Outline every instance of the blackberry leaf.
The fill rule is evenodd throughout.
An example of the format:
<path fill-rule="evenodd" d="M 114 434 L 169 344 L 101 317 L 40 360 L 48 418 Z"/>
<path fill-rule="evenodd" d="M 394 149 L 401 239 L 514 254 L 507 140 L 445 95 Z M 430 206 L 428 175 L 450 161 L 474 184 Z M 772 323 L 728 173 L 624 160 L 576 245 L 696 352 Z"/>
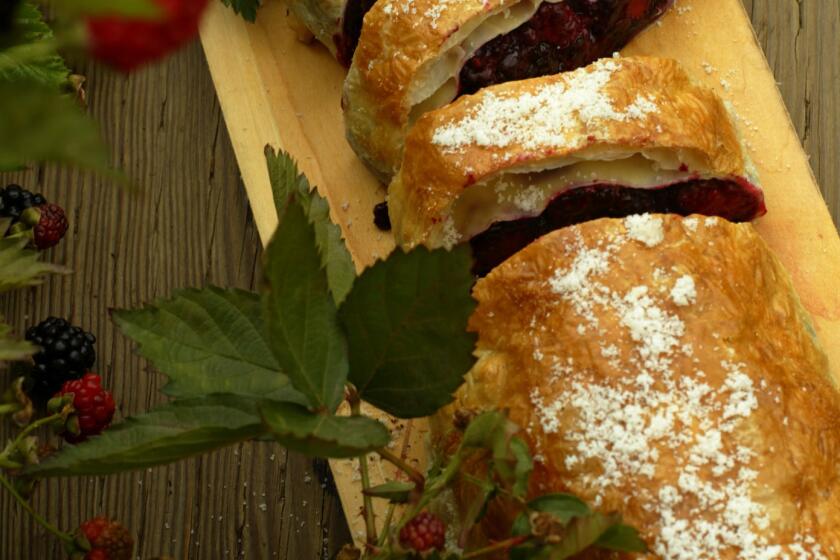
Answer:
<path fill-rule="evenodd" d="M 406 254 L 397 250 L 385 261 L 379 261 L 360 275 L 339 311 L 339 316 L 347 334 L 350 360 L 350 379 L 357 387 L 361 398 L 397 417 L 408 418 L 428 416 L 452 400 L 452 393 L 461 385 L 464 376 L 474 363 L 473 352 L 475 335 L 466 331 L 467 321 L 476 306 L 470 294 L 473 278 L 470 272 L 471 260 L 468 247 L 462 246 L 451 251 L 418 249 Z"/>
<path fill-rule="evenodd" d="M 192 289 L 176 291 L 171 298 L 140 309 L 114 312 L 114 318 L 123 333 L 138 344 L 139 353 L 170 378 L 163 390 L 167 395 L 179 398 L 197 397 L 215 393 L 224 393 L 305 403 L 305 398 L 294 390 L 270 349 L 268 332 L 259 296 L 249 292 L 211 287 L 200 290 Z"/>
<path fill-rule="evenodd" d="M 477 448 L 482 448 L 492 451 L 492 460 L 490 465 L 497 475 L 499 479 L 509 484 L 515 497 L 524 497 L 528 488 L 528 483 L 533 467 L 533 463 L 527 443 L 516 435 L 520 429 L 517 425 L 509 421 L 505 413 L 498 411 L 488 411 L 482 413 L 471 421 L 464 434 L 461 445 L 461 451 Z"/>
<path fill-rule="evenodd" d="M 141 415 L 129 418 L 98 436 L 78 445 L 68 447 L 43 462 L 28 469 L 25 474 L 40 477 L 79 475 L 102 475 L 141 469 L 173 462 L 263 435 L 265 430 L 252 400 L 229 395 L 215 395 L 204 398 L 175 401 Z"/>
<path fill-rule="evenodd" d="M 311 456 L 335 458 L 345 458 L 359 456 L 387 445 L 390 440 L 390 433 L 383 424 L 371 418 L 363 416 L 336 416 L 328 414 L 313 414 L 305 408 L 291 403 L 266 402 L 260 408 L 264 422 L 280 444 L 289 449 Z"/>
<path fill-rule="evenodd" d="M 596 542 L 596 546 L 607 549 L 617 551 L 643 553 L 647 551 L 647 545 L 641 538 L 637 530 L 633 527 L 621 524 L 614 525 L 601 535 Z"/>
<path fill-rule="evenodd" d="M 0 81 L 0 106 L 15 109 L 0 111 L 0 169 L 16 169 L 27 163 L 42 162 L 54 162 L 77 165 L 86 168 L 115 174 L 109 165 L 107 148 L 102 141 L 96 124 L 86 116 L 70 96 L 61 94 L 52 87 L 29 81 L 17 81 L 9 83 Z"/>
<path fill-rule="evenodd" d="M 334 411 L 342 398 L 348 372 L 347 343 L 338 321 L 337 310 L 329 292 L 327 281 L 317 253 L 315 232 L 294 196 L 294 202 L 289 205 L 272 240 L 266 250 L 266 259 L 264 268 L 267 287 L 265 298 L 271 347 L 281 367 L 297 390 L 304 394 L 313 408 Z"/>
<path fill-rule="evenodd" d="M 6 64 L 0 65 L 0 81 L 29 81 L 52 88 L 57 91 L 69 86 L 68 78 L 70 71 L 61 57 L 53 52 L 35 60 L 29 60 L 16 64 Z M 13 30 L 5 36 L 10 41 L 2 41 L 1 47 L 9 50 L 2 52 L 2 58 L 10 58 L 13 62 L 15 49 L 24 47 L 37 43 L 47 43 L 53 39 L 53 33 L 50 27 L 45 23 L 38 7 L 27 0 L 18 7 L 13 18 Z"/>
<path fill-rule="evenodd" d="M 19 361 L 37 352 L 38 348 L 34 345 L 27 341 L 19 339 L 13 336 L 12 328 L 3 322 L 3 317 L 0 315 L 0 361 Z"/>
<path fill-rule="evenodd" d="M 27 248 L 28 239 L 21 237 L 0 238 L 0 294 L 12 290 L 37 285 L 42 283 L 46 274 L 67 274 L 68 270 L 60 266 L 40 261 L 40 252 Z M 0 230 L 4 229 L 4 224 L 9 222 L 5 219 L 0 219 Z"/>
<path fill-rule="evenodd" d="M 558 544 L 547 546 L 543 554 L 537 557 L 553 560 L 559 560 L 573 557 L 592 546 L 597 546 L 598 540 L 604 536 L 613 526 L 620 524 L 621 517 L 617 514 L 602 514 L 594 512 L 588 515 L 574 518 L 566 527 Z"/>
<path fill-rule="evenodd" d="M 568 522 L 575 517 L 585 516 L 591 514 L 591 510 L 587 504 L 574 495 L 561 493 L 543 495 L 528 502 L 528 508 L 537 511 L 549 513 L 558 518 L 564 522 Z"/>
<path fill-rule="evenodd" d="M 276 209 L 281 219 L 287 208 L 292 197 L 296 198 L 302 206 L 309 222 L 313 226 L 322 266 L 325 268 L 329 287 L 336 305 L 340 305 L 352 287 L 356 275 L 355 266 L 343 240 L 341 229 L 331 221 L 329 204 L 316 190 L 311 188 L 305 176 L 300 173 L 293 159 L 286 152 L 275 153 L 271 147 L 267 146 L 265 151 Z"/>

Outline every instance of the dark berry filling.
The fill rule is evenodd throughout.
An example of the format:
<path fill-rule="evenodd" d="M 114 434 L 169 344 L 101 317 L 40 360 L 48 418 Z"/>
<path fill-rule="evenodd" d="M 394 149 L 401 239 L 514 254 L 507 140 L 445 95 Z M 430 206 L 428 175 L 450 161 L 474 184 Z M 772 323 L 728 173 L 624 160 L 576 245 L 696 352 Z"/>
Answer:
<path fill-rule="evenodd" d="M 509 33 L 497 37 L 481 46 L 462 68 L 459 81 L 459 95 L 473 93 L 489 85 L 547 75 L 576 69 L 619 50 L 641 31 L 665 12 L 672 0 L 565 0 L 557 3 L 543 2 L 531 19 Z"/>
<path fill-rule="evenodd" d="M 553 3 L 543 2 L 530 20 L 509 33 L 495 38 L 482 46 L 461 69 L 459 95 L 473 93 L 488 85 L 558 73 L 581 67 L 621 49 L 636 35 L 665 12 L 672 0 L 564 0 Z M 341 24 L 341 34 L 334 37 L 339 62 L 349 67 L 360 36 L 364 17 L 376 0 L 347 0 Z"/>
<path fill-rule="evenodd" d="M 375 0 L 347 0 L 341 24 L 342 33 L 333 38 L 337 48 L 337 57 L 340 63 L 349 67 L 360 36 L 364 17 L 367 12 L 372 8 Z"/>
<path fill-rule="evenodd" d="M 390 231 L 392 227 L 390 219 L 387 201 L 377 204 L 374 208 L 374 223 L 377 228 L 382 231 Z"/>
<path fill-rule="evenodd" d="M 478 276 L 483 276 L 536 239 L 554 230 L 591 220 L 608 217 L 617 218 L 639 213 L 673 213 L 682 215 L 697 214 L 719 216 L 734 222 L 745 222 L 763 214 L 766 210 L 761 192 L 750 184 L 727 180 L 703 180 L 695 179 L 655 189 L 640 189 L 611 184 L 595 184 L 566 191 L 554 198 L 539 216 L 496 223 L 470 240 L 474 258 L 473 272 Z"/>

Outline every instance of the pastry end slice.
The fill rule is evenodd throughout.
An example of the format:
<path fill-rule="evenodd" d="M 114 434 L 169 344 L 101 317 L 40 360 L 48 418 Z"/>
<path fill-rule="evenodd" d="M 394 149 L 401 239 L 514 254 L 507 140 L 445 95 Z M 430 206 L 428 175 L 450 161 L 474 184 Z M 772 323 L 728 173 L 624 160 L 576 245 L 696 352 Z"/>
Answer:
<path fill-rule="evenodd" d="M 636 215 L 621 219 L 602 219 L 559 230 L 540 238 L 477 282 L 474 294 L 479 303 L 469 327 L 478 333 L 477 361 L 451 407 L 438 415 L 434 424 L 438 449 L 446 454 L 459 433 L 451 427 L 453 408 L 475 413 L 490 409 L 504 409 L 521 428 L 536 460 L 529 497 L 554 492 L 572 492 L 602 512 L 619 512 L 626 523 L 639 529 L 651 552 L 645 558 L 679 559 L 792 558 L 815 560 L 840 557 L 840 479 L 836 462 L 840 447 L 840 398 L 814 332 L 785 271 L 750 224 L 735 224 L 712 216 Z M 516 504 L 498 502 L 490 508 L 484 527 L 488 539 L 501 536 L 518 512 Z M 465 482 L 457 494 L 466 496 L 472 486 Z"/>
<path fill-rule="evenodd" d="M 411 125 L 423 113 L 446 105 L 456 98 L 495 84 L 526 79 L 575 69 L 622 49 L 632 38 L 665 13 L 672 0 L 574 0 L 552 1 L 530 0 L 380 0 L 365 14 L 357 49 L 345 83 L 343 101 L 347 135 L 351 145 L 363 161 L 382 179 L 391 180 L 399 165 L 406 133 Z"/>

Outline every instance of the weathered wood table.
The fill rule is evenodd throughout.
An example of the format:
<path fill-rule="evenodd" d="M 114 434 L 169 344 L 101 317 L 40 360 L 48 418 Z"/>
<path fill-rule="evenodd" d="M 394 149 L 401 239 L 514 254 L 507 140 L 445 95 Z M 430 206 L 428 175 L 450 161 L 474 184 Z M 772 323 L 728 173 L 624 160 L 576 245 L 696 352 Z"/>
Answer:
<path fill-rule="evenodd" d="M 66 240 L 47 257 L 70 266 L 76 273 L 0 301 L 0 309 L 20 331 L 52 314 L 66 316 L 99 336 L 97 367 L 118 402 L 118 416 L 144 410 L 163 400 L 158 391 L 164 379 L 131 353 L 129 345 L 109 320 L 109 309 L 131 307 L 168 295 L 174 288 L 210 284 L 254 289 L 260 274 L 260 245 L 201 48 L 196 44 L 162 64 L 126 78 L 89 63 L 76 69 L 87 75 L 90 109 L 111 145 L 115 162 L 142 188 L 136 195 L 122 191 L 102 178 L 52 166 L 0 177 L 2 184 L 16 181 L 67 207 L 72 226 Z M 34 507 L 62 528 L 73 529 L 85 518 L 105 513 L 123 521 L 137 535 L 139 558 L 281 558 L 290 560 L 328 558 L 349 538 L 340 506 L 321 470 L 309 460 L 268 444 L 245 444 L 212 455 L 166 467 L 121 476 L 47 481 L 35 492 Z M 744 0 L 836 223 L 840 220 L 840 91 L 840 4 L 835 0 Z M 0 493 L 0 560 L 64 558 L 58 542 L 45 534 L 5 493 Z M 0 423 L 0 441 L 8 437 L 8 426 Z"/>

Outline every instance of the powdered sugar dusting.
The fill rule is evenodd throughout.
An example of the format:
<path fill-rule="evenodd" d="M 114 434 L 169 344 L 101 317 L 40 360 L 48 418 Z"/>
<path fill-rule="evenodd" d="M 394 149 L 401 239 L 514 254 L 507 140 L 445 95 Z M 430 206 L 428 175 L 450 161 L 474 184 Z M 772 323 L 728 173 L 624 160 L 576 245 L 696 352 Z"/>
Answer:
<path fill-rule="evenodd" d="M 756 498 L 760 485 L 756 452 L 742 435 L 759 404 L 758 391 L 768 391 L 766 380 L 758 385 L 746 364 L 739 362 L 728 347 L 717 347 L 723 359 L 705 363 L 703 372 L 688 340 L 681 309 L 699 300 L 694 278 L 671 269 L 654 282 L 656 266 L 650 269 L 651 282 L 660 285 L 673 277 L 671 289 L 654 290 L 644 282 L 612 291 L 602 279 L 619 271 L 618 250 L 631 238 L 651 247 L 661 243 L 650 220 L 656 216 L 639 216 L 625 222 L 627 233 L 610 236 L 609 241 L 588 246 L 579 235 L 567 247 L 570 263 L 557 269 L 549 281 L 549 289 L 569 306 L 567 322 L 576 326 L 574 313 L 590 328 L 614 318 L 610 338 L 600 343 L 600 353 L 616 372 L 593 376 L 593 371 L 557 359 L 563 371 L 551 375 L 549 384 L 539 383 L 528 393 L 537 418 L 535 427 L 565 443 L 560 459 L 566 470 L 594 495 L 594 504 L 599 505 L 610 488 L 639 487 L 633 481 L 642 478 L 673 481 L 654 494 L 642 488 L 638 500 L 658 520 L 651 551 L 663 559 L 684 560 L 735 558 L 743 560 L 797 559 L 822 560 L 826 557 L 812 536 L 798 535 L 793 543 L 771 543 L 761 534 L 771 524 L 767 510 Z"/>
<path fill-rule="evenodd" d="M 662 218 L 658 216 L 654 216 L 650 214 L 645 214 L 641 215 L 632 215 L 625 218 L 624 223 L 628 231 L 628 236 L 632 239 L 639 241 L 650 247 L 654 247 L 663 241 L 664 235 Z"/>
<path fill-rule="evenodd" d="M 424 14 L 429 22 L 429 24 L 433 29 L 437 29 L 439 20 L 444 10 L 449 4 L 450 0 L 436 0 L 436 2 L 426 10 Z"/>
<path fill-rule="evenodd" d="M 550 288 L 555 293 L 559 294 L 571 303 L 578 315 L 584 318 L 590 326 L 598 328 L 598 321 L 594 312 L 596 305 L 604 305 L 608 293 L 601 284 L 594 281 L 592 277 L 606 273 L 609 267 L 610 254 L 608 250 L 596 248 L 592 249 L 584 248 L 579 244 L 579 249 L 569 269 L 563 270 L 558 269 L 549 281 Z"/>
<path fill-rule="evenodd" d="M 693 277 L 689 275 L 682 275 L 676 282 L 670 293 L 671 298 L 674 303 L 679 306 L 687 306 L 695 302 L 697 296 L 695 283 Z"/>
<path fill-rule="evenodd" d="M 382 10 L 387 15 L 391 15 L 397 12 L 401 12 L 403 14 L 417 14 L 417 9 L 412 0 L 386 0 L 383 4 Z"/>
<path fill-rule="evenodd" d="M 684 324 L 678 317 L 667 313 L 655 302 L 646 286 L 636 286 L 622 297 L 614 294 L 611 303 L 614 310 L 618 312 L 622 325 L 628 329 L 630 336 L 637 344 L 638 353 L 646 369 L 664 373 L 671 364 L 670 357 L 680 345 L 679 339 L 684 333 Z"/>
<path fill-rule="evenodd" d="M 610 96 L 603 89 L 609 82 L 612 76 L 623 64 L 621 60 L 604 59 L 582 69 L 569 73 L 567 81 L 545 84 L 534 91 L 515 96 L 503 96 L 487 90 L 481 101 L 465 118 L 440 126 L 434 133 L 432 142 L 449 150 L 457 150 L 469 145 L 501 148 L 516 144 L 528 149 L 568 143 L 567 134 L 576 128 L 607 120 L 617 121 L 638 120 L 657 110 L 655 99 L 648 97 L 640 96 L 622 110 L 616 109 Z"/>

